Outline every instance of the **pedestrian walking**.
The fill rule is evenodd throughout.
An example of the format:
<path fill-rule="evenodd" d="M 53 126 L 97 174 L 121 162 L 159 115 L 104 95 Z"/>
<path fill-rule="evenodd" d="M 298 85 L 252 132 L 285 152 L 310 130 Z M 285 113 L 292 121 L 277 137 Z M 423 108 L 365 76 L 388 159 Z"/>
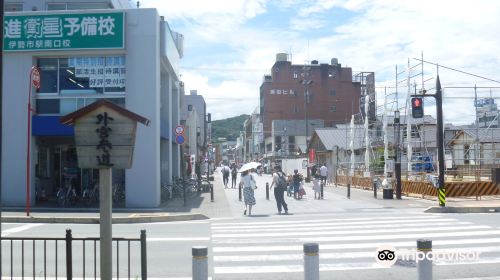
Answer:
<path fill-rule="evenodd" d="M 299 190 L 302 180 L 303 182 L 303 177 L 300 173 L 299 174 L 297 169 L 294 170 L 294 174 L 292 177 L 292 181 L 294 192 L 294 197 L 295 199 L 299 199 Z"/>
<path fill-rule="evenodd" d="M 275 186 L 274 190 L 274 194 L 277 205 L 278 210 L 278 214 L 281 214 L 282 210 L 282 208 L 285 212 L 285 214 L 288 214 L 288 208 L 286 203 L 284 199 L 284 193 L 286 190 L 287 186 L 287 182 L 286 176 L 282 171 L 280 166 L 278 165 L 274 166 L 275 171 L 272 176 L 273 176 L 273 180 L 270 186 L 270 190 L 271 189 Z"/>
<path fill-rule="evenodd" d="M 328 173 L 328 168 L 326 167 L 324 163 L 323 163 L 321 167 L 320 167 L 321 183 L 325 184 L 326 186 L 326 181 Z"/>
<path fill-rule="evenodd" d="M 319 175 L 315 175 L 317 176 L 314 176 L 313 184 L 313 188 L 314 194 L 315 199 L 319 199 L 321 198 L 320 195 L 321 195 L 320 190 L 321 192 L 320 181 L 321 177 Z"/>
<path fill-rule="evenodd" d="M 229 187 L 228 186 L 229 177 L 230 173 L 230 168 L 226 165 L 224 165 L 221 170 L 221 171 L 223 178 L 223 183 L 225 188 Z"/>
<path fill-rule="evenodd" d="M 235 188 L 237 184 L 236 182 L 237 180 L 237 169 L 235 165 L 234 165 L 231 171 L 231 174 L 232 184 L 231 188 Z"/>
<path fill-rule="evenodd" d="M 248 213 L 249 216 L 251 216 L 252 206 L 256 204 L 256 202 L 254 194 L 254 189 L 257 188 L 256 185 L 255 179 L 254 179 L 250 170 L 245 170 L 247 171 L 242 171 L 241 175 L 240 182 L 239 184 L 242 186 L 243 190 L 244 204 L 245 202 L 245 209 L 243 213 L 245 216 Z"/>

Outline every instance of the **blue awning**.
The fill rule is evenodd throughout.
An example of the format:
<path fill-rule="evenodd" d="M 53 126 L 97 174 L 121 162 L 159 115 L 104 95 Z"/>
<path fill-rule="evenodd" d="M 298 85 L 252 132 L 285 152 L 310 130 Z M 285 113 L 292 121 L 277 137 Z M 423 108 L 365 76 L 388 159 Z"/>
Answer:
<path fill-rule="evenodd" d="M 74 126 L 64 125 L 59 122 L 60 116 L 40 116 L 36 115 L 32 117 L 32 135 L 35 136 L 74 136 Z"/>

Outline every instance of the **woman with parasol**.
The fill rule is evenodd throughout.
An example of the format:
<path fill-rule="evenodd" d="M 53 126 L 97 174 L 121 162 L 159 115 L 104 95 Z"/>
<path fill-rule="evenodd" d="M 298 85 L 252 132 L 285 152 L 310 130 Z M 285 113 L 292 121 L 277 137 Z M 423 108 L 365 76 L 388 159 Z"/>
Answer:
<path fill-rule="evenodd" d="M 256 204 L 255 196 L 254 195 L 254 191 L 257 187 L 256 182 L 252 175 L 252 171 L 260 164 L 252 162 L 246 164 L 241 167 L 239 171 L 241 174 L 240 185 L 243 189 L 243 194 L 245 206 L 244 215 L 246 215 L 248 210 L 248 215 L 251 216 L 252 206 Z"/>

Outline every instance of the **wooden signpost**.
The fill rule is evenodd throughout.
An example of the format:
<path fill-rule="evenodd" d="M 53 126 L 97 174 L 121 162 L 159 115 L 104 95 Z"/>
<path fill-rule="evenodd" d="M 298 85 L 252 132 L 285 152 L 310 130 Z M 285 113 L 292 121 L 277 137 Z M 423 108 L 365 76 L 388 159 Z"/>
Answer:
<path fill-rule="evenodd" d="M 99 169 L 100 218 L 100 255 L 101 279 L 112 279 L 112 168 L 128 169 L 132 167 L 132 163 L 137 122 L 149 126 L 149 120 L 104 99 L 100 100 L 61 118 L 60 123 L 74 125 L 75 133 L 75 141 L 79 167 Z"/>

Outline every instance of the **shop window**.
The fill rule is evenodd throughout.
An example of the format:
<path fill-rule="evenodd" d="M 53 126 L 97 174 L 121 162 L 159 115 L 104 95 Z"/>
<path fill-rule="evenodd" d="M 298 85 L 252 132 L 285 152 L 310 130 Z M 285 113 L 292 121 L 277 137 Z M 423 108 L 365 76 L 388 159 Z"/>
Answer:
<path fill-rule="evenodd" d="M 107 3 L 100 3 L 96 2 L 94 3 L 68 3 L 67 6 L 66 10 L 77 10 L 96 9 L 109 9 L 110 7 L 111 6 Z"/>
<path fill-rule="evenodd" d="M 36 110 L 37 114 L 59 114 L 59 99 L 37 99 L 36 102 Z"/>
<path fill-rule="evenodd" d="M 47 6 L 47 10 L 66 10 L 66 4 L 62 3 L 64 4 L 58 3 L 48 3 Z"/>
<path fill-rule="evenodd" d="M 41 85 L 40 90 L 39 88 L 38 93 L 52 93 L 56 94 L 58 91 L 58 58 L 39 58 L 37 63 L 41 76 L 41 81 L 44 81 L 39 85 Z"/>
<path fill-rule="evenodd" d="M 58 94 L 66 96 L 76 96 L 87 95 L 104 94 L 108 93 L 113 94 L 125 94 L 125 79 L 125 56 L 109 56 L 107 57 L 80 57 L 58 58 L 39 58 L 37 64 L 40 70 L 42 79 L 41 88 L 38 92 L 41 94 Z"/>
<path fill-rule="evenodd" d="M 16 12 L 23 11 L 23 4 L 21 3 L 7 3 L 6 2 L 4 11 L 7 12 Z"/>
<path fill-rule="evenodd" d="M 47 6 L 47 10 L 77 10 L 96 9 L 109 9 L 110 5 L 107 3 L 100 3 L 97 2 L 93 3 L 48 3 Z"/>

